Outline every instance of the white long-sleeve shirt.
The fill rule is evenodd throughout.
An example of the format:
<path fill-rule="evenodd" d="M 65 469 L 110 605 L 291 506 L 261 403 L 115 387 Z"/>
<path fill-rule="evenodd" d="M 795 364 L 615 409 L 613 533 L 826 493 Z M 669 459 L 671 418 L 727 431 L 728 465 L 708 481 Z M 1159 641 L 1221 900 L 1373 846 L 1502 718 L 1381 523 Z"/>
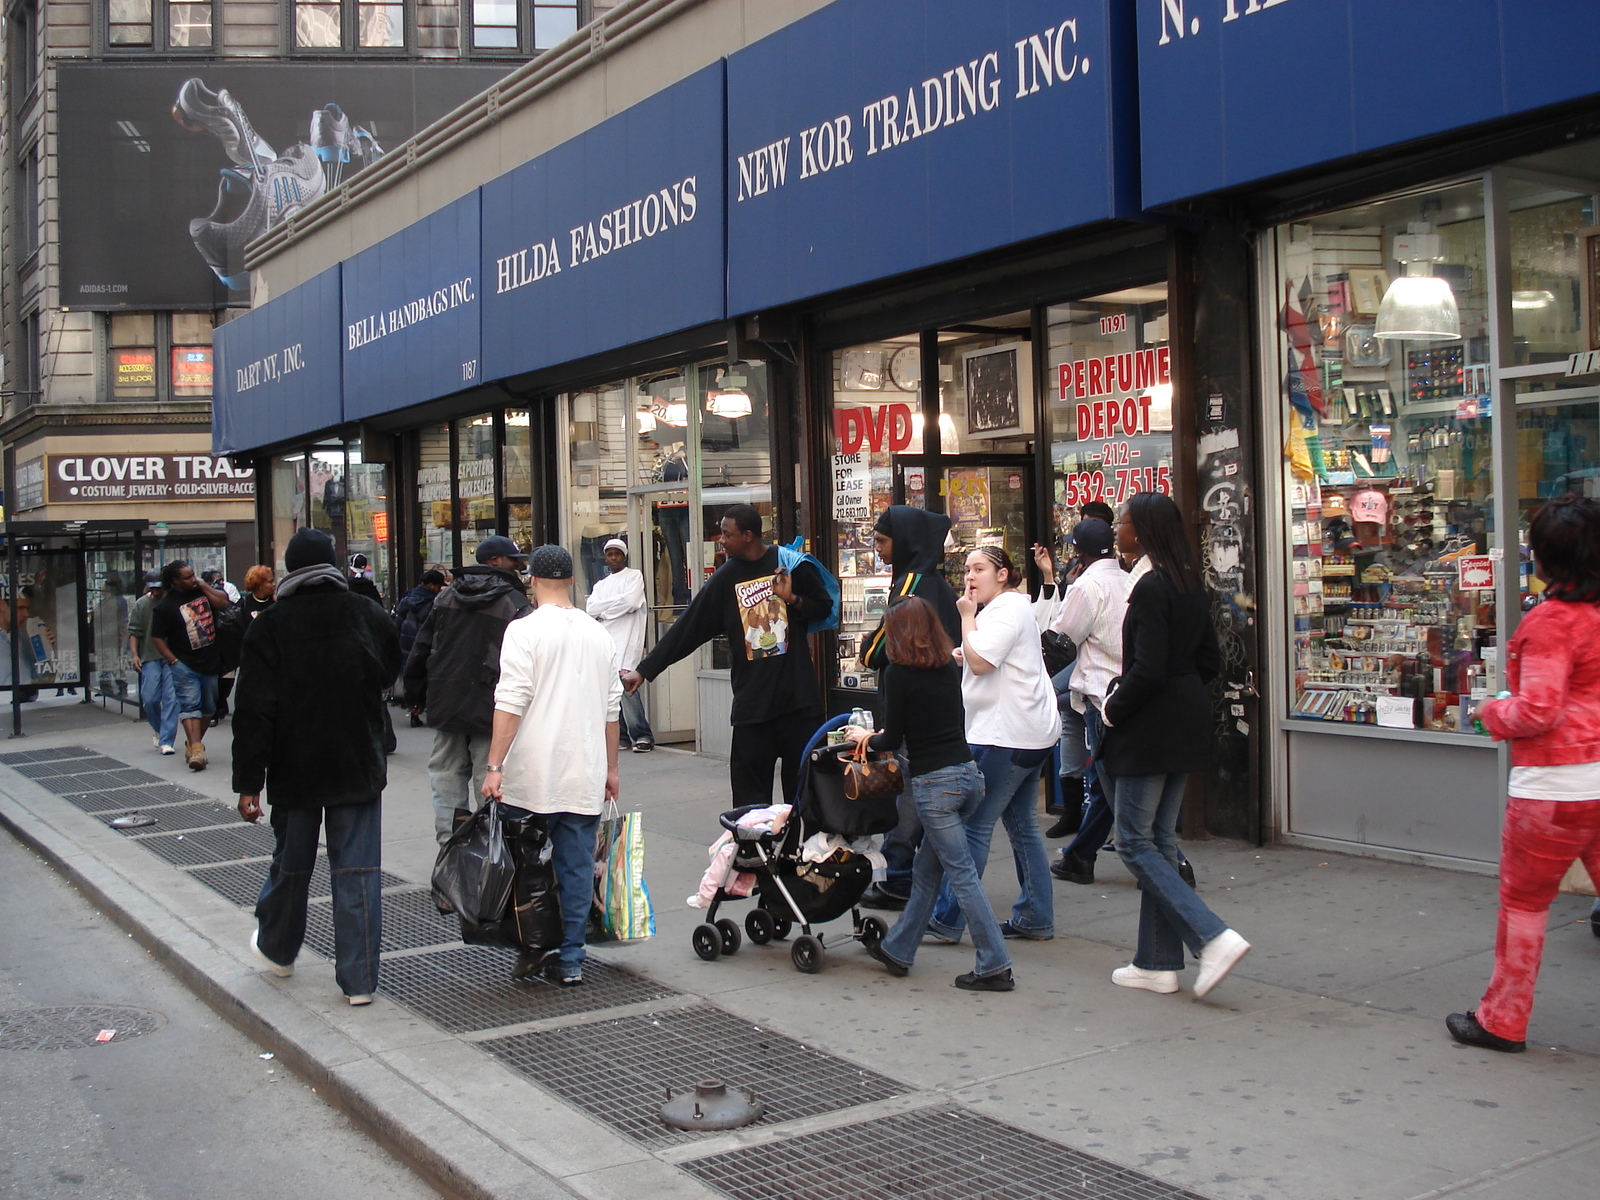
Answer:
<path fill-rule="evenodd" d="M 597 622 L 581 610 L 545 604 L 508 624 L 501 647 L 500 678 L 495 691 L 495 708 L 523 718 L 503 765 L 503 799 L 510 804 L 539 813 L 599 814 L 602 807 L 608 762 L 606 724 L 617 720 L 623 690 L 615 662 L 615 643 Z"/>
<path fill-rule="evenodd" d="M 616 643 L 616 665 L 619 670 L 632 670 L 643 654 L 647 602 L 642 571 L 629 567 L 603 577 L 594 584 L 586 606 L 587 613 L 601 623 Z"/>
<path fill-rule="evenodd" d="M 1131 583 L 1129 574 L 1124 573 L 1113 555 L 1090 564 L 1060 600 L 1049 627 L 1072 640 L 1079 648 L 1069 683 L 1074 708 L 1081 713 L 1088 702 L 1100 709 L 1110 680 L 1122 672 L 1122 629 Z"/>

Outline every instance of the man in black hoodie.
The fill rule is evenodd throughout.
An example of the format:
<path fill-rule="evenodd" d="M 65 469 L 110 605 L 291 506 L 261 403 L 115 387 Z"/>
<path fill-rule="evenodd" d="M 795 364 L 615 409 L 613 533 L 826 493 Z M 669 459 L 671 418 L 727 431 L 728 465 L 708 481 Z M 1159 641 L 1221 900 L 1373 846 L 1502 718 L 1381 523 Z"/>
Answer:
<path fill-rule="evenodd" d="M 941 572 L 951 520 L 948 516 L 905 505 L 887 507 L 874 524 L 873 543 L 878 557 L 893 567 L 889 603 L 914 594 L 929 604 L 956 645 L 961 643 L 962 626 L 954 592 Z M 903 909 L 911 889 L 913 859 L 922 838 L 922 828 L 908 789 L 899 799 L 900 824 L 886 836 L 881 850 L 888 864 L 884 881 L 869 888 L 862 901 L 867 906 L 895 910 Z M 860 657 L 864 667 L 880 672 L 888 662 L 882 621 Z"/>
<path fill-rule="evenodd" d="M 806 625 L 829 618 L 834 605 L 816 568 L 802 563 L 792 574 L 780 567 L 778 547 L 763 543 L 761 515 L 752 505 L 728 507 L 722 518 L 719 540 L 727 557 L 635 670 L 622 673 L 624 686 L 630 693 L 717 635 L 725 634 L 730 644 L 733 736 L 729 766 L 734 806 L 771 804 L 774 766 L 781 761 L 784 799 L 793 804 L 801 751 L 822 720 L 822 702 L 810 658 Z"/>
<path fill-rule="evenodd" d="M 476 550 L 477 565 L 457 570 L 454 583 L 438 595 L 405 663 L 404 686 L 408 703 L 426 711 L 426 723 L 437 731 L 428 769 L 434 807 L 436 839 L 442 846 L 452 834 L 454 810 L 475 808 L 476 784 L 488 769 L 501 644 L 507 624 L 533 609 L 517 569 L 528 558 L 510 538 L 495 534 L 483 540 Z"/>

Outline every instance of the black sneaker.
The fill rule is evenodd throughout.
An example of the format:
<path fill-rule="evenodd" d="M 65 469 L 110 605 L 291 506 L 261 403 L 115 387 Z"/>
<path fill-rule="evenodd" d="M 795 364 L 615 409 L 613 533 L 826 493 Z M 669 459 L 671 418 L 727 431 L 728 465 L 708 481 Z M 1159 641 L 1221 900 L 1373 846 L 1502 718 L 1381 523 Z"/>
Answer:
<path fill-rule="evenodd" d="M 956 977 L 953 985 L 963 990 L 1005 992 L 1014 991 L 1015 985 L 1012 970 L 1008 968 L 1002 972 L 982 977 L 970 972 Z"/>
<path fill-rule="evenodd" d="M 876 943 L 862 942 L 863 947 L 869 955 L 884 965 L 891 974 L 897 977 L 904 977 L 908 975 L 910 968 L 894 959 L 881 949 L 881 946 Z"/>
<path fill-rule="evenodd" d="M 1452 1039 L 1462 1044 L 1508 1053 L 1521 1053 L 1525 1051 L 1525 1042 L 1506 1039 L 1493 1034 L 1480 1025 L 1474 1012 L 1456 1013 L 1448 1015 L 1445 1022 Z"/>
<path fill-rule="evenodd" d="M 631 749 L 633 753 L 648 753 L 654 750 L 654 741 L 646 740 L 640 740 L 633 743 Z"/>
<path fill-rule="evenodd" d="M 1083 885 L 1092 885 L 1094 881 L 1094 860 L 1080 858 L 1063 852 L 1050 866 L 1050 872 L 1056 879 Z"/>
<path fill-rule="evenodd" d="M 999 928 L 1004 938 L 1011 939 L 1034 940 L 1053 940 L 1054 934 L 1040 934 L 1020 929 L 1012 925 L 1008 920 L 999 924 Z"/>
<path fill-rule="evenodd" d="M 862 907 L 891 911 L 902 911 L 906 906 L 908 898 L 899 896 L 886 891 L 880 885 L 872 884 L 862 895 L 858 903 Z"/>
<path fill-rule="evenodd" d="M 1179 863 L 1178 872 L 1183 881 L 1192 889 L 1196 889 L 1196 879 L 1194 870 L 1190 861 L 1185 858 Z"/>
<path fill-rule="evenodd" d="M 1074 834 L 1079 830 L 1081 823 L 1082 810 L 1080 805 L 1072 805 L 1063 813 L 1051 827 L 1044 832 L 1044 837 L 1048 839 L 1059 839 Z"/>

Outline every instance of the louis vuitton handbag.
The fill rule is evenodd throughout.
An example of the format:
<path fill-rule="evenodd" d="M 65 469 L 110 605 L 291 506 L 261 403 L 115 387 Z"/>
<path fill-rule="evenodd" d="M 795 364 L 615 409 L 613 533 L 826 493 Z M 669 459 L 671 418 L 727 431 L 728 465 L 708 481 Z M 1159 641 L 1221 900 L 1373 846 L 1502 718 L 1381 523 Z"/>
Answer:
<path fill-rule="evenodd" d="M 879 800 L 897 796 L 904 791 L 905 781 L 897 757 L 891 753 L 869 751 L 866 741 L 858 743 L 853 754 L 843 761 L 843 788 L 846 799 L 855 802 Z"/>

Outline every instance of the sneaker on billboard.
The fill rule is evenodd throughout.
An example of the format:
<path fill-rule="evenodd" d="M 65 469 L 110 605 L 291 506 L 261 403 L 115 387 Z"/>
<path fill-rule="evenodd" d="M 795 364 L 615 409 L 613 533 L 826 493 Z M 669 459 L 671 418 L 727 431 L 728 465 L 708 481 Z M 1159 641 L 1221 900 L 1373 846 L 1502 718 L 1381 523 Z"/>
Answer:
<path fill-rule="evenodd" d="M 337 104 L 330 103 L 313 111 L 311 118 L 309 142 L 319 159 L 325 163 L 350 162 L 353 137 L 349 118 Z"/>
<path fill-rule="evenodd" d="M 244 250 L 247 244 L 267 229 L 265 194 L 238 171 L 226 169 L 221 172 L 216 206 L 208 217 L 192 219 L 189 223 L 190 236 L 207 264 L 224 284 L 234 290 L 246 290 L 249 285 L 248 273 L 244 267 Z M 228 210 L 237 210 L 231 217 Z"/>
<path fill-rule="evenodd" d="M 194 132 L 209 132 L 218 138 L 231 161 L 240 166 L 260 171 L 277 156 L 272 146 L 257 134 L 241 106 L 226 89 L 213 92 L 198 78 L 190 78 L 179 89 L 172 111 L 177 123 Z"/>

